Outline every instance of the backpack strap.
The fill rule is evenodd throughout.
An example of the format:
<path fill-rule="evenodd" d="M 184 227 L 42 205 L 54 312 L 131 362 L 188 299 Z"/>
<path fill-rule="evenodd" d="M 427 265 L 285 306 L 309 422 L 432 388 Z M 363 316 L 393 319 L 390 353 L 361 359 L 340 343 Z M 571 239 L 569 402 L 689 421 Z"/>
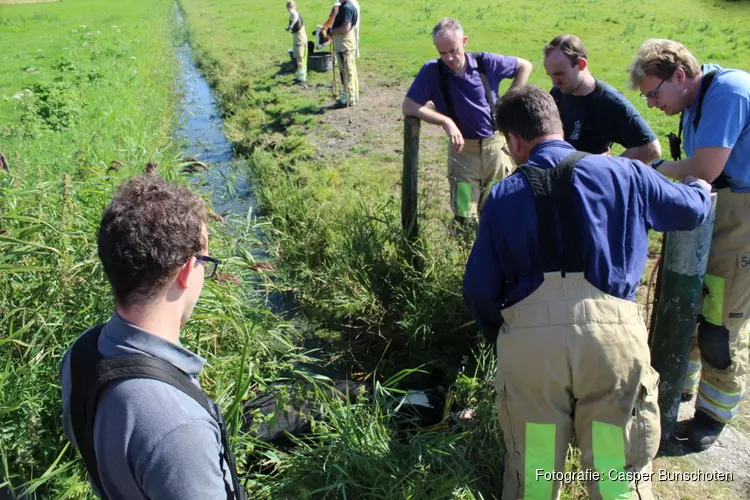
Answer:
<path fill-rule="evenodd" d="M 564 278 L 568 272 L 583 272 L 583 263 L 580 230 L 573 203 L 573 173 L 577 162 L 589 153 L 576 151 L 568 155 L 554 168 L 541 168 L 523 164 L 517 169 L 526 177 L 530 184 L 535 197 L 537 210 L 539 247 L 543 265 L 543 272 L 560 271 Z M 558 240 L 557 221 L 561 228 L 562 241 Z"/>
<path fill-rule="evenodd" d="M 244 491 L 237 478 L 235 460 L 230 448 L 224 420 L 221 411 L 187 375 L 172 364 L 160 359 L 144 355 L 102 357 L 97 348 L 97 344 L 103 325 L 99 325 L 85 333 L 75 344 L 71 352 L 72 389 L 71 406 L 71 414 L 76 440 L 90 475 L 104 500 L 106 500 L 99 475 L 94 444 L 94 425 L 99 396 L 109 383 L 122 379 L 144 378 L 161 381 L 181 391 L 192 398 L 212 416 L 219 426 L 222 444 L 222 452 L 219 457 L 222 471 L 224 460 L 228 463 L 232 484 L 225 482 L 225 491 L 229 500 L 245 498 Z"/>
<path fill-rule="evenodd" d="M 714 70 L 705 74 L 702 79 L 698 97 L 696 112 L 692 124 L 696 132 L 702 115 L 702 107 L 704 99 L 708 89 L 716 75 L 718 70 Z M 681 148 L 683 133 L 683 122 L 685 111 L 684 109 L 680 115 L 677 145 L 673 154 L 673 160 L 677 161 L 681 159 Z M 723 170 L 712 184 L 716 189 L 720 189 L 730 187 L 729 180 Z"/>
<path fill-rule="evenodd" d="M 472 53 L 477 61 L 477 66 L 480 77 L 482 81 L 485 92 L 485 98 L 490 110 L 490 116 L 492 123 L 493 131 L 498 131 L 496 117 L 495 103 L 492 97 L 492 94 L 484 63 L 484 52 Z"/>
<path fill-rule="evenodd" d="M 456 124 L 457 120 L 448 83 L 448 69 L 446 64 L 439 57 L 438 61 L 439 75 L 439 81 L 441 93 L 445 102 L 447 111 L 446 115 Z"/>
<path fill-rule="evenodd" d="M 70 352 L 71 390 L 70 415 L 76 443 L 84 462 L 89 475 L 102 500 L 108 500 L 100 480 L 93 439 L 93 423 L 95 407 L 91 408 L 92 392 L 91 381 L 96 380 L 96 368 L 99 361 L 102 357 L 98 350 L 97 342 L 104 325 L 100 324 L 88 330 L 75 342 Z"/>

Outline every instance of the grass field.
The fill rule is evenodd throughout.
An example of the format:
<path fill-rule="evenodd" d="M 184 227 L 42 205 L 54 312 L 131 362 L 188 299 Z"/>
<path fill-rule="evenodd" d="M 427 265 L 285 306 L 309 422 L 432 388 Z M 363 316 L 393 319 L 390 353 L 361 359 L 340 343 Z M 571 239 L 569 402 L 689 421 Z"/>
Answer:
<path fill-rule="evenodd" d="M 488 50 L 528 58 L 535 66 L 530 82 L 549 87 L 541 62 L 541 46 L 561 32 L 576 32 L 588 45 L 594 74 L 626 92 L 662 139 L 677 121 L 645 108 L 645 103 L 625 87 L 627 65 L 641 41 L 653 35 L 683 40 L 699 59 L 747 69 L 750 16 L 745 2 L 687 0 L 663 5 L 613 1 L 529 2 L 363 1 L 360 71 L 363 99 L 353 111 L 317 112 L 331 102 L 329 73 L 309 75 L 309 88 L 294 87 L 287 51 L 291 44 L 284 4 L 246 0 L 179 0 L 201 68 L 215 87 L 230 138 L 244 159 L 270 226 L 271 253 L 278 257 L 279 277 L 286 288 L 292 290 L 308 321 L 303 331 L 271 315 L 256 296 L 230 279 L 209 283 L 182 341 L 210 361 L 201 383 L 222 406 L 235 432 L 241 425 L 241 402 L 283 375 L 304 381 L 313 376 L 291 365 L 302 360 L 301 334 L 327 349 L 322 359 L 377 381 L 376 403 L 355 406 L 323 398 L 325 422 L 316 423 L 314 437 L 292 450 L 271 449 L 240 433 L 233 440 L 252 498 L 497 498 L 501 481 L 502 447 L 494 413 L 491 357 L 475 337 L 459 289 L 470 244 L 448 238 L 443 136 L 435 127 L 423 126 L 421 186 L 423 272 L 409 265 L 409 249 L 400 229 L 401 99 L 421 63 L 435 56 L 429 34 L 433 23 L 449 14 L 462 20 L 472 50 Z M 112 305 L 96 255 L 95 232 L 101 212 L 118 181 L 141 171 L 147 162 L 157 162 L 160 175 L 178 179 L 179 147 L 172 138 L 177 110 L 175 45 L 185 34 L 176 28 L 175 4 L 170 0 L 69 0 L 47 4 L 0 6 L 0 150 L 9 159 L 10 171 L 0 173 L 0 484 L 27 498 L 90 498 L 77 453 L 67 447 L 61 433 L 57 365 L 65 348 L 84 328 L 107 319 Z M 394 413 L 400 387 L 442 386 L 459 405 L 476 405 L 478 417 L 469 425 L 406 431 Z M 256 244 L 249 221 L 241 221 L 245 231 L 229 233 L 221 224 L 212 224 L 212 254 L 226 260 L 225 271 L 245 283 L 258 278 L 247 248 Z M 297 2 L 309 28 L 326 20 L 330 1 Z M 670 497 L 732 498 L 736 491 L 684 485 Z M 459 356 L 471 352 L 468 371 L 454 382 Z M 569 485 L 564 498 L 582 498 L 581 485 Z M 124 164 L 119 173 L 106 170 L 114 159 Z M 576 452 L 571 450 L 568 468 L 577 468 Z M 679 462 L 669 462 L 670 469 L 687 467 Z"/>

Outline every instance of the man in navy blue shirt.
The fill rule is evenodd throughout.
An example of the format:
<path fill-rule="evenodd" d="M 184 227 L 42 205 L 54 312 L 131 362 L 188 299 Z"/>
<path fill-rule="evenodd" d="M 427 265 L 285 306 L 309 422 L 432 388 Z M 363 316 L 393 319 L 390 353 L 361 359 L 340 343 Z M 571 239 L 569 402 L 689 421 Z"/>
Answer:
<path fill-rule="evenodd" d="M 492 113 L 494 104 L 499 94 L 499 85 L 503 79 L 512 79 L 511 89 L 525 85 L 532 69 L 531 63 L 521 58 L 485 52 L 476 55 L 465 51 L 468 39 L 457 19 L 443 18 L 433 29 L 433 43 L 440 57 L 424 64 L 409 89 L 402 105 L 403 115 L 416 117 L 426 122 L 442 126 L 449 139 L 447 176 L 449 181 L 451 207 L 456 221 L 463 226 L 468 220 L 477 219 L 492 183 L 510 173 L 514 167 L 508 156 L 502 136 L 497 132 Z M 431 100 L 435 109 L 425 106 Z"/>
<path fill-rule="evenodd" d="M 702 223 L 710 211 L 710 186 L 695 177 L 677 185 L 637 160 L 580 153 L 563 140 L 562 124 L 552 95 L 535 86 L 509 91 L 497 104 L 496 120 L 519 170 L 494 186 L 484 208 L 477 238 L 465 270 L 464 299 L 484 334 L 497 344 L 498 363 L 496 384 L 498 413 L 507 450 L 503 498 L 555 498 L 562 484 L 552 473 L 564 471 L 567 446 L 574 430 L 582 453 L 582 480 L 586 480 L 591 498 L 619 498 L 637 490 L 641 498 L 651 498 L 651 462 L 659 446 L 660 428 L 657 395 L 658 376 L 650 366 L 647 332 L 634 296 L 645 265 L 649 231 L 691 230 Z"/>
<path fill-rule="evenodd" d="M 660 157 L 661 147 L 655 134 L 634 106 L 616 89 L 591 74 L 588 63 L 588 52 L 582 41 L 575 35 L 563 33 L 544 46 L 544 66 L 554 85 L 551 91 L 560 111 L 566 140 L 578 150 L 596 154 L 608 154 L 613 143 L 619 144 L 625 148 L 623 156 L 648 163 Z"/>

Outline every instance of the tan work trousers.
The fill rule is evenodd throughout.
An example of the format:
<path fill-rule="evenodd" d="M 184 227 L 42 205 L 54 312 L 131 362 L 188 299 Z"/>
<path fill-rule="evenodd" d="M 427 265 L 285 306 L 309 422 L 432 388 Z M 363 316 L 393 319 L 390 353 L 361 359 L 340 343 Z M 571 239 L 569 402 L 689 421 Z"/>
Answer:
<path fill-rule="evenodd" d="M 651 368 L 646 329 L 637 304 L 605 294 L 589 284 L 579 272 L 562 278 L 559 273 L 545 273 L 543 284 L 528 298 L 502 311 L 505 322 L 497 339 L 497 409 L 506 449 L 502 500 L 544 500 L 560 497 L 561 481 L 553 474 L 565 472 L 566 452 L 574 430 L 582 454 L 581 467 L 589 476 L 574 478 L 586 482 L 590 499 L 634 498 L 652 499 L 652 461 L 658 450 L 660 439 L 660 424 L 657 398 L 658 374 Z"/>
<path fill-rule="evenodd" d="M 477 218 L 494 182 L 501 180 L 514 170 L 515 166 L 508 152 L 504 137 L 496 132 L 492 137 L 476 140 L 466 140 L 462 152 L 456 153 L 448 144 L 448 177 L 450 189 L 450 201 L 452 210 L 455 216 L 467 218 Z"/>
<path fill-rule="evenodd" d="M 297 66 L 297 71 L 296 78 L 299 80 L 305 80 L 307 71 L 307 46 L 308 42 L 304 27 L 300 31 L 293 33 L 294 41 L 293 48 Z"/>
<path fill-rule="evenodd" d="M 703 298 L 702 313 L 703 318 L 697 327 L 690 361 L 682 392 L 691 393 L 698 392 L 696 407 L 721 422 L 728 422 L 736 416 L 745 391 L 745 382 L 748 360 L 748 341 L 750 330 L 750 238 L 750 193 L 734 193 L 727 189 L 723 189 L 718 192 L 715 222 L 704 285 L 708 292 Z"/>
<path fill-rule="evenodd" d="M 343 87 L 343 91 L 339 99 L 340 102 L 355 105 L 359 98 L 359 92 L 358 75 L 356 65 L 356 37 L 353 29 L 347 33 L 342 35 L 337 34 L 333 35 L 335 51 L 340 70 L 341 78 Z"/>

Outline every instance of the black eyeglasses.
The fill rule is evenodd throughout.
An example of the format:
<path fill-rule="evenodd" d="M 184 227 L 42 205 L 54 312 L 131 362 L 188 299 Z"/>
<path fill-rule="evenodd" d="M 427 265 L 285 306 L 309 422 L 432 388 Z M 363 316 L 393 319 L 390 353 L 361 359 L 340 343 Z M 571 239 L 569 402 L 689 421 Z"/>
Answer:
<path fill-rule="evenodd" d="M 645 94 L 641 94 L 641 97 L 645 99 L 652 98 L 656 97 L 660 89 L 660 88 L 666 80 L 666 78 L 663 78 L 659 85 L 652 91 Z"/>
<path fill-rule="evenodd" d="M 197 254 L 195 256 L 197 260 L 203 262 L 205 267 L 205 277 L 209 279 L 214 276 L 221 261 L 217 259 L 203 255 Z"/>

